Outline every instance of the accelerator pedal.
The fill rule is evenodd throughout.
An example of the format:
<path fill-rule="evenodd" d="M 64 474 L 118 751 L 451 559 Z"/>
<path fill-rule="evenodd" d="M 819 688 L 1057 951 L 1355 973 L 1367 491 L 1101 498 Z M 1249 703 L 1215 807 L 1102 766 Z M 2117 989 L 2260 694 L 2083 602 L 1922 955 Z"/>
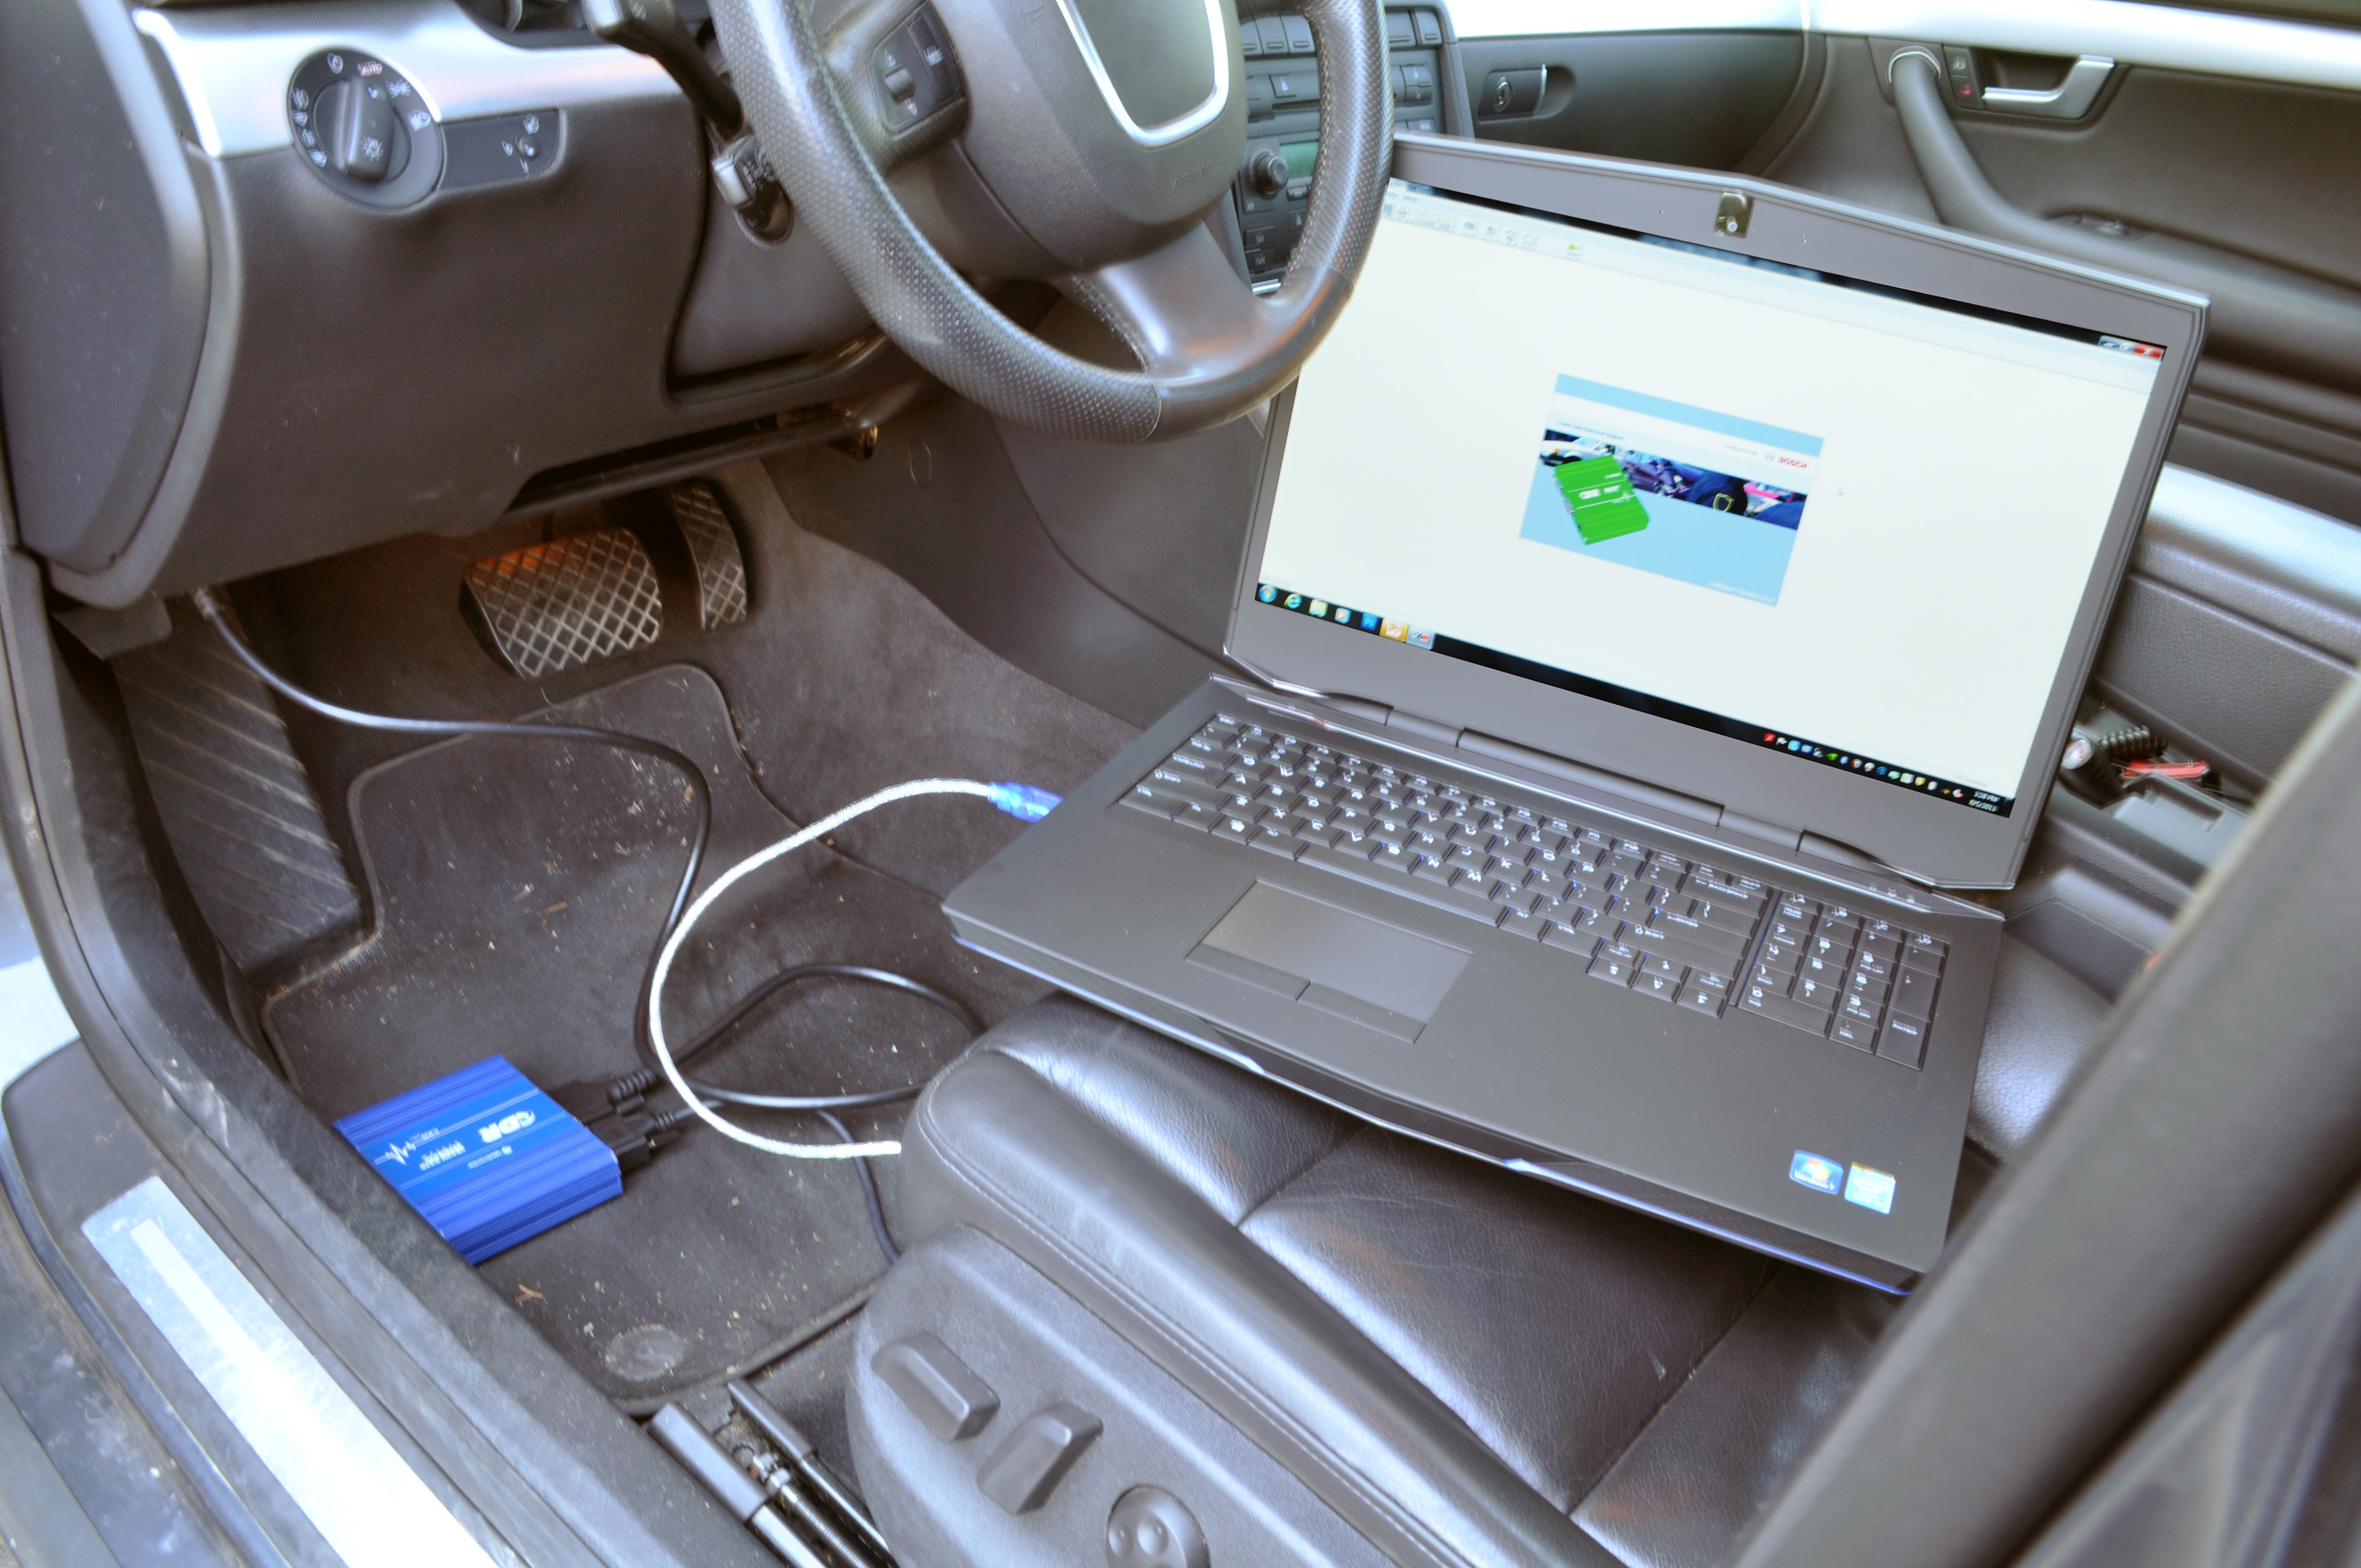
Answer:
<path fill-rule="evenodd" d="M 708 630 L 743 622 L 749 609 L 748 577 L 739 540 L 719 496 L 708 481 L 696 480 L 672 486 L 665 496 L 669 512 L 687 549 L 698 588 L 699 626 Z"/>
<path fill-rule="evenodd" d="M 656 571 L 639 538 L 624 528 L 605 528 L 515 550 L 474 563 L 465 574 L 465 601 L 470 618 L 499 657 L 520 677 L 539 678 L 638 648 L 656 641 L 663 629 L 663 603 Z"/>

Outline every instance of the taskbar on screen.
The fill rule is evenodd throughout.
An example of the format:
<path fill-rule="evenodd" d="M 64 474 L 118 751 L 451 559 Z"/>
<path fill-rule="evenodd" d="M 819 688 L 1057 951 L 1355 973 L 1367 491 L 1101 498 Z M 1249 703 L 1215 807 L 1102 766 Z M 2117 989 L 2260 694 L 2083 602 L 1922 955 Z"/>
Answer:
<path fill-rule="evenodd" d="M 1273 609 L 1306 616 L 1324 623 L 1499 671 L 1858 775 L 1947 803 L 2004 818 L 2012 815 L 2015 799 L 1768 729 L 1561 669 L 1417 626 L 1411 622 L 1266 583 L 1257 587 L 1257 601 Z"/>

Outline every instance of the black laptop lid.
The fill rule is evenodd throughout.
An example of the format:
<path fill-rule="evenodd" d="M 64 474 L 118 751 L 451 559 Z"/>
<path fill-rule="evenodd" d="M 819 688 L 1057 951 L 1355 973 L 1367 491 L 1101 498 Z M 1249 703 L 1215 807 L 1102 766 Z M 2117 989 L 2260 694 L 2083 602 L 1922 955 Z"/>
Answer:
<path fill-rule="evenodd" d="M 1789 843 L 1811 833 L 1939 885 L 2004 886 L 2015 874 L 2144 510 L 2202 334 L 2202 302 L 1778 188 L 1676 170 L 1411 138 L 1398 148 L 1395 183 L 1353 304 L 1280 408 L 1232 630 L 1231 651 L 1266 674 L 1510 740 L 1691 795 Z"/>

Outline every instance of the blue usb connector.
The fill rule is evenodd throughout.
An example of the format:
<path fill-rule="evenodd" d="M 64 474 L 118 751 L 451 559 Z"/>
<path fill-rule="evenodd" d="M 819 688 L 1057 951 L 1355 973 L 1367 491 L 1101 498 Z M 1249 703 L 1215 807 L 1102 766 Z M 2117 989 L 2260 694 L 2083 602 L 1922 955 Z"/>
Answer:
<path fill-rule="evenodd" d="M 1010 782 L 1002 782 L 989 784 L 987 798 L 1000 810 L 1027 822 L 1039 821 L 1061 803 L 1061 796 L 1031 785 Z"/>

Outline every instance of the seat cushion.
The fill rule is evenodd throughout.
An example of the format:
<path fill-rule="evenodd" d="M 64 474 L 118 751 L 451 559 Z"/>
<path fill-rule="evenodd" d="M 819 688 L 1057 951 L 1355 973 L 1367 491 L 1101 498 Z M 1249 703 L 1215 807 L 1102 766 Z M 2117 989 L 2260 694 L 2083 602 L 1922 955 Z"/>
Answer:
<path fill-rule="evenodd" d="M 912 1244 L 962 1224 L 984 1232 L 1050 1277 L 1281 1463 L 1395 1562 L 1461 1564 L 1712 1561 L 1794 1454 L 1798 1409 L 1822 1414 L 1883 1321 L 1870 1293 L 1804 1277 L 1751 1253 L 1370 1125 L 1082 1003 L 1057 998 L 1005 1022 L 935 1082 L 915 1109 L 906 1140 L 903 1200 Z M 1649 1435 L 1686 1424 L 1729 1451 L 1702 1479 Z M 1756 1340 L 1764 1346 L 1733 1361 L 1715 1347 Z"/>

